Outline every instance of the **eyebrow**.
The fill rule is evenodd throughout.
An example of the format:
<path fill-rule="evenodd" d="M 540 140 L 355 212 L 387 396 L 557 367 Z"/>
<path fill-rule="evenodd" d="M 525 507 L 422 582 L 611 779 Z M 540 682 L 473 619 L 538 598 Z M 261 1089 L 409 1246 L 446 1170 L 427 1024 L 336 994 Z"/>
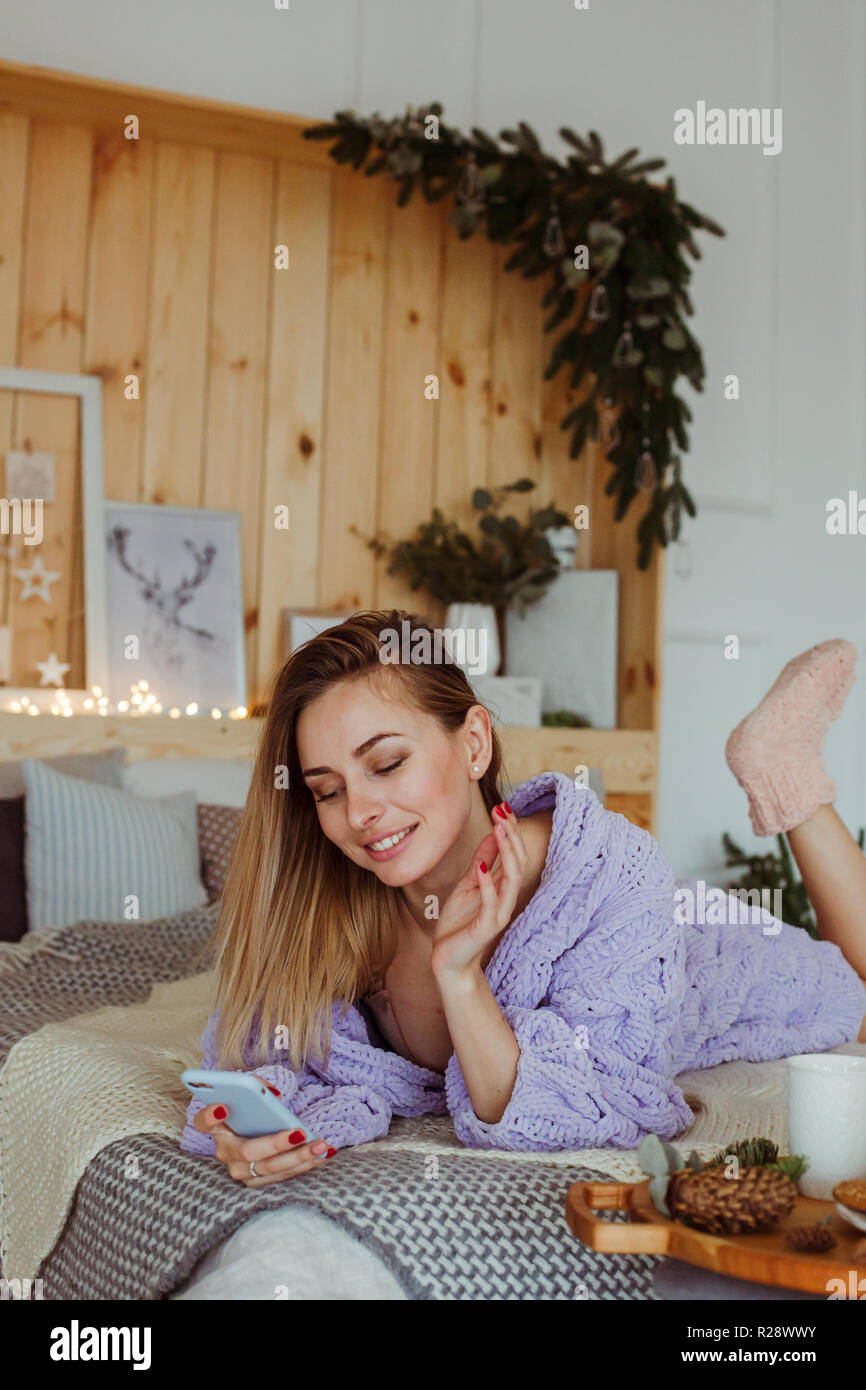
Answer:
<path fill-rule="evenodd" d="M 378 733 L 367 740 L 354 750 L 351 756 L 355 758 L 362 756 L 381 740 L 387 738 L 402 735 L 396 731 Z M 321 766 L 301 771 L 304 778 L 333 772 L 333 769 L 328 766 Z"/>

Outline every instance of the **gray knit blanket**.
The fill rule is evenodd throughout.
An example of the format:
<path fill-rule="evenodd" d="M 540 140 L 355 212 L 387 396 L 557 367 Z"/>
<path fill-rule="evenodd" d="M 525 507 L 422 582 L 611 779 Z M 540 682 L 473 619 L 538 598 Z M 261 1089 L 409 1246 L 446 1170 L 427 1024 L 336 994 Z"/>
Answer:
<path fill-rule="evenodd" d="M 435 1181 L 422 1154 L 398 1150 L 344 1149 L 338 1162 L 294 1181 L 252 1191 L 235 1182 L 217 1160 L 188 1154 L 162 1135 L 143 1134 L 109 1144 L 86 1167 L 63 1231 L 40 1270 L 44 1299 L 154 1300 L 167 1297 L 189 1279 L 199 1259 L 256 1213 L 295 1203 L 313 1207 L 374 1251 L 393 1273 L 409 1298 L 421 1300 L 655 1299 L 651 1281 L 659 1257 L 603 1254 L 588 1249 L 569 1232 L 564 1215 L 566 1191 L 573 1181 L 608 1178 L 596 1169 L 545 1162 L 536 1154 L 530 1162 L 462 1149 L 438 1157 Z M 217 911 L 215 904 L 144 925 L 86 922 L 54 932 L 50 954 L 0 947 L 0 1065 L 18 1040 L 45 1025 L 111 1005 L 143 1003 L 154 984 L 188 977 L 212 966 L 205 952 Z M 394 1119 L 407 1133 L 422 1121 Z M 4 952 L 16 953 L 15 969 L 4 967 Z M 132 1163 L 142 1180 L 127 1180 Z"/>

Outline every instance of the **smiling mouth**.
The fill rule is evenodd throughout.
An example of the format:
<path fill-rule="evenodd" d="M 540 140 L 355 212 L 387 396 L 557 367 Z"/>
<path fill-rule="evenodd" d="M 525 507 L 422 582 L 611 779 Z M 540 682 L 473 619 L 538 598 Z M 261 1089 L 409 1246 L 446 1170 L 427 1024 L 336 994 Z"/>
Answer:
<path fill-rule="evenodd" d="M 368 843 L 364 847 L 369 854 L 376 858 L 390 857 L 396 850 L 400 849 L 417 828 L 419 823 L 415 823 L 392 834 Z"/>

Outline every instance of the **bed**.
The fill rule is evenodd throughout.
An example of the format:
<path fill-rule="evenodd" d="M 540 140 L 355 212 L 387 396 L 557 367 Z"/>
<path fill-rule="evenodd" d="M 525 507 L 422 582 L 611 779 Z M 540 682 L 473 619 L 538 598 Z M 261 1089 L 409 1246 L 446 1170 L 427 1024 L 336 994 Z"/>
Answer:
<path fill-rule="evenodd" d="M 7 1280 L 41 1280 L 40 1296 L 53 1299 L 540 1300 L 569 1298 L 651 1300 L 658 1257 L 593 1253 L 572 1237 L 564 1220 L 565 1193 L 577 1178 L 636 1180 L 642 1176 L 634 1150 L 590 1149 L 553 1155 L 467 1151 L 455 1138 L 448 1116 L 395 1119 L 386 1138 L 343 1151 L 327 1167 L 288 1183 L 251 1191 L 233 1181 L 219 1162 L 183 1153 L 178 1146 L 187 1100 L 178 1073 L 199 1061 L 199 1038 L 214 1001 L 215 977 L 207 954 L 228 848 L 216 842 L 199 843 L 203 900 L 169 913 L 124 922 L 74 914 L 66 923 L 33 925 L 19 940 L 0 943 L 0 1249 Z M 761 1132 L 785 1147 L 785 1062 L 735 1063 L 678 1078 L 696 1121 L 676 1143 L 707 1158 L 731 1139 Z M 64 788 L 69 795 L 106 800 L 116 822 L 120 796 L 174 800 L 188 817 L 190 794 L 202 836 L 202 807 L 223 807 L 223 833 L 245 798 L 250 761 L 180 760 L 140 759 L 130 767 L 115 757 L 114 789 Z M 26 794 L 50 823 L 45 801 L 73 778 L 55 766 L 50 775 L 27 768 Z M 45 1132 L 60 1135 L 46 1154 Z M 840 1050 L 866 1053 L 866 1045 L 850 1044 Z"/>

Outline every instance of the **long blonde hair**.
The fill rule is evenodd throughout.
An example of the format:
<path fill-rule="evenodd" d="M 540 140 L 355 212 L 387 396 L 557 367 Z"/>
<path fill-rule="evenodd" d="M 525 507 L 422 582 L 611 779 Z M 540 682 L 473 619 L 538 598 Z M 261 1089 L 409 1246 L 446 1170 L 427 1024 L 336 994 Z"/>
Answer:
<path fill-rule="evenodd" d="M 245 1051 L 260 1065 L 268 1060 L 277 1027 L 295 1071 L 319 1048 L 327 1065 L 333 1002 L 354 1003 L 388 967 L 396 950 L 399 922 L 397 892 L 348 858 L 321 830 L 312 794 L 303 779 L 295 739 L 300 711 L 338 682 L 376 676 L 401 682 L 400 694 L 452 732 L 462 726 L 470 706 L 480 704 L 462 670 L 452 662 L 382 664 L 382 631 L 433 630 L 420 616 L 393 609 L 362 612 L 312 638 L 292 653 L 276 676 L 211 945 L 216 948 L 219 1067 L 243 1068 Z M 479 784 L 488 812 L 500 801 L 501 747 L 492 730 L 492 758 Z"/>

